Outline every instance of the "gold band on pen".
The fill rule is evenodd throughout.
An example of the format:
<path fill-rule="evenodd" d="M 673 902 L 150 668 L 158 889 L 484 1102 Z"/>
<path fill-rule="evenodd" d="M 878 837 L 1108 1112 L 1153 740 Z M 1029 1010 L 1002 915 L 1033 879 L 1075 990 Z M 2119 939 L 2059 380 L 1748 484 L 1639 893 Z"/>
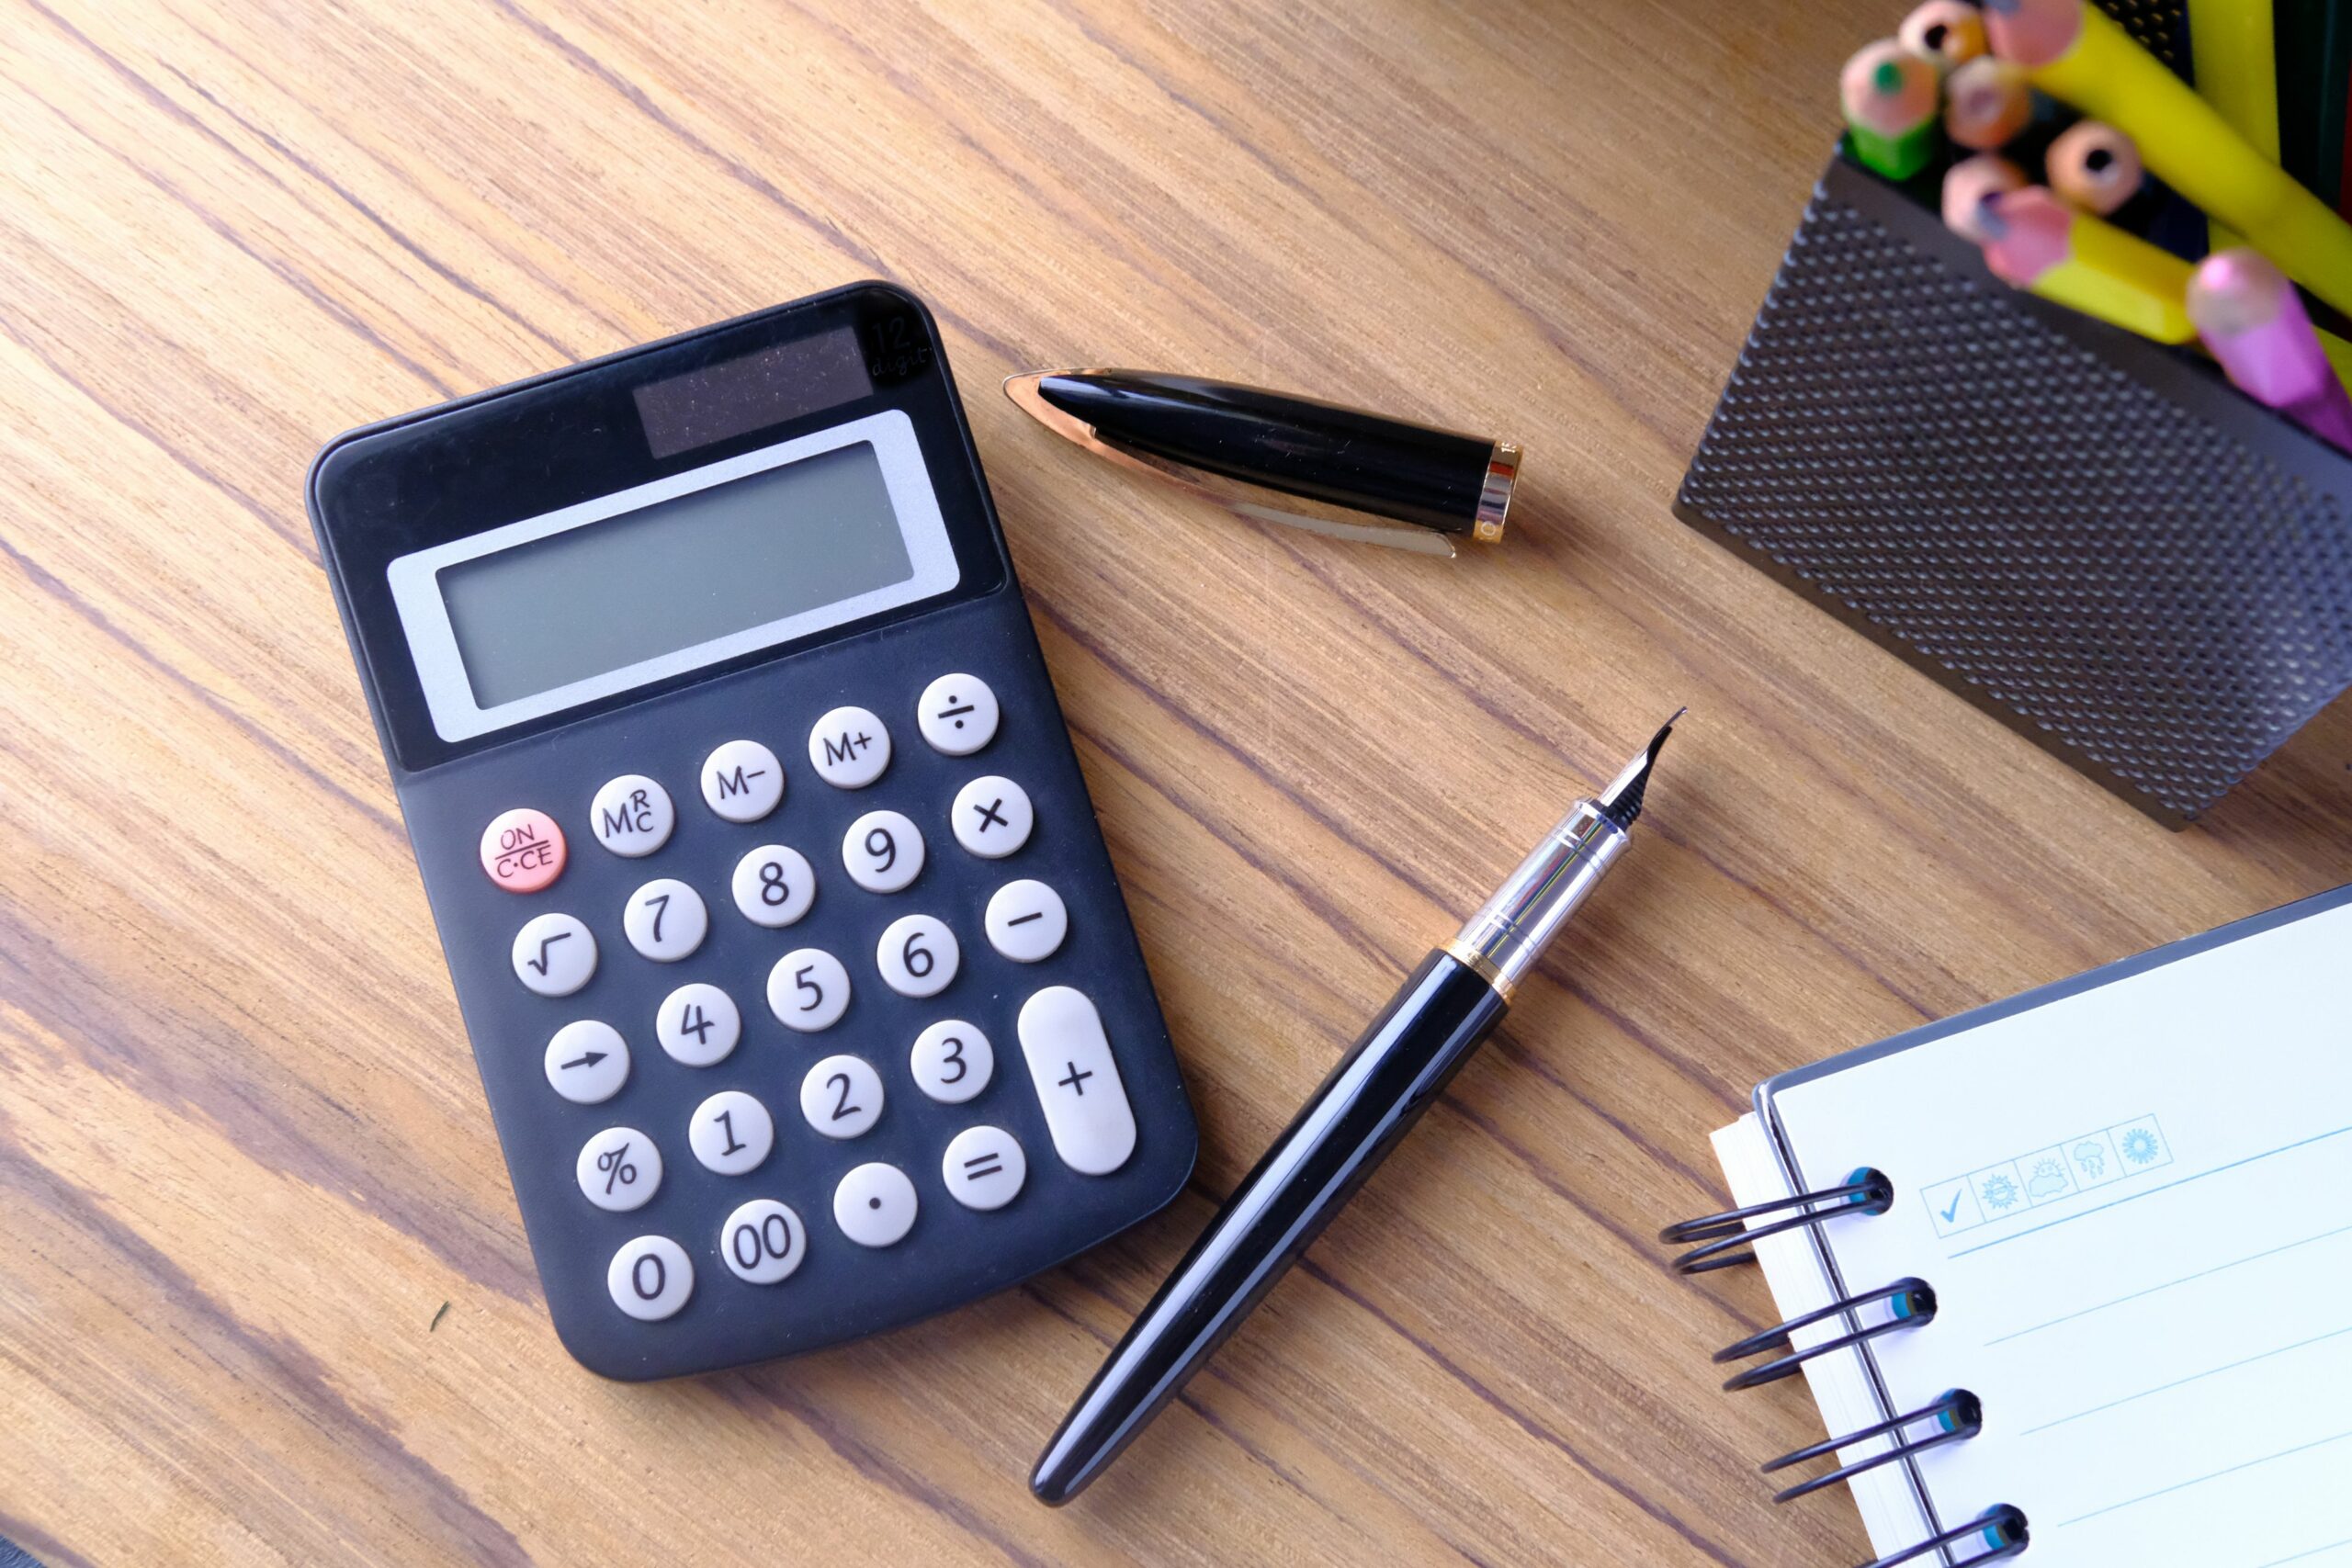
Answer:
<path fill-rule="evenodd" d="M 1440 943 L 1440 950 L 1475 972 L 1507 1002 L 1512 999 L 1515 987 L 1489 955 L 1476 949 L 1457 935 Z"/>
<path fill-rule="evenodd" d="M 1521 446 L 1513 441 L 1497 441 L 1492 448 L 1473 524 L 1473 536 L 1479 543 L 1497 543 L 1502 538 L 1522 456 Z"/>

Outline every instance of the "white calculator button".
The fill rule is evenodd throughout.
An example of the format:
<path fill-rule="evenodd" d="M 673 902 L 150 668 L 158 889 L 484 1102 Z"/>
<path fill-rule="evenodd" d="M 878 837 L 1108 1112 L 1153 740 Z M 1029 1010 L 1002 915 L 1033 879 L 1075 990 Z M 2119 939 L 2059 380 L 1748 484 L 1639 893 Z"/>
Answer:
<path fill-rule="evenodd" d="M 951 824 L 957 841 L 971 853 L 991 859 L 1006 857 L 1022 848 L 1031 836 L 1035 822 L 1033 806 L 1023 787 L 1006 777 L 989 775 L 970 781 L 957 793 L 951 809 Z"/>
<path fill-rule="evenodd" d="M 889 893 L 902 890 L 915 880 L 924 865 L 926 851 L 922 835 L 914 822 L 898 811 L 876 810 L 857 818 L 843 837 L 842 850 L 845 870 L 859 886 L 872 893 Z"/>
<path fill-rule="evenodd" d="M 933 1101 L 952 1104 L 967 1102 L 985 1089 L 993 1074 L 993 1050 L 984 1032 L 960 1020 L 944 1020 L 930 1025 L 917 1037 L 910 1053 L 910 1072 L 919 1089 Z"/>
<path fill-rule="evenodd" d="M 591 807 L 591 825 L 599 841 L 611 852 L 632 859 L 650 854 L 664 845 L 674 829 L 675 812 L 670 796 L 662 784 L 643 774 L 625 774 L 608 781 L 596 794 Z"/>
<path fill-rule="evenodd" d="M 731 1272 L 748 1283 L 776 1284 L 796 1272 L 807 1255 L 806 1231 L 796 1211 L 774 1199 L 755 1199 L 741 1205 L 731 1213 L 721 1228 L 720 1253 Z"/>
<path fill-rule="evenodd" d="M 735 739 L 719 746 L 705 761 L 700 776 L 701 789 L 707 804 L 715 814 L 730 822 L 747 823 L 758 820 L 773 812 L 783 797 L 786 781 L 781 762 L 767 746 L 747 739 Z"/>
<path fill-rule="evenodd" d="M 887 985 L 899 995 L 925 998 L 936 995 L 953 981 L 959 967 L 960 953 L 956 938 L 945 923 L 930 915 L 910 915 L 894 921 L 886 929 L 876 947 L 876 964 Z"/>
<path fill-rule="evenodd" d="M 853 705 L 838 707 L 825 714 L 811 729 L 807 746 L 812 769 L 828 783 L 843 789 L 862 788 L 875 782 L 888 767 L 892 750 L 888 731 L 877 716 L 866 708 Z"/>
<path fill-rule="evenodd" d="M 913 1226 L 919 1206 L 915 1188 L 905 1173 L 893 1166 L 876 1162 L 855 1167 L 843 1177 L 833 1196 L 833 1213 L 837 1225 L 850 1240 L 866 1247 L 886 1247 L 903 1238 Z"/>
<path fill-rule="evenodd" d="M 700 945 L 707 931 L 707 910 L 700 896 L 689 884 L 663 877 L 641 886 L 630 897 L 624 915 L 624 929 L 632 946 L 643 956 L 660 962 L 674 962 L 692 954 Z"/>
<path fill-rule="evenodd" d="M 597 949 L 594 935 L 583 922 L 568 913 L 547 913 L 533 918 L 521 928 L 513 942 L 512 960 L 515 975 L 529 990 L 545 997 L 564 997 L 575 993 L 587 984 L 596 969 Z"/>
<path fill-rule="evenodd" d="M 607 1289 L 615 1303 L 630 1317 L 648 1322 L 665 1320 L 680 1311 L 693 1293 L 694 1275 L 692 1261 L 679 1244 L 663 1235 L 643 1235 L 630 1240 L 616 1253 L 608 1268 Z"/>
<path fill-rule="evenodd" d="M 800 1088 L 799 1098 L 803 1115 L 812 1128 L 831 1139 L 854 1139 L 874 1128 L 884 1107 L 884 1087 L 878 1075 L 869 1064 L 854 1055 L 840 1055 L 823 1059 L 808 1070 Z"/>
<path fill-rule="evenodd" d="M 966 1207 L 985 1212 L 1001 1208 L 1018 1195 L 1025 1180 L 1025 1156 L 1015 1137 L 995 1126 L 980 1125 L 967 1129 L 951 1141 L 943 1158 L 942 1175 L 950 1195 Z"/>
<path fill-rule="evenodd" d="M 651 1140 L 634 1129 L 616 1126 L 595 1134 L 583 1145 L 576 1162 L 576 1178 L 582 1191 L 597 1208 L 614 1212 L 633 1211 L 649 1201 L 661 1184 L 663 1160 Z"/>
<path fill-rule="evenodd" d="M 689 1124 L 689 1143 L 696 1158 L 705 1168 L 723 1175 L 741 1175 L 753 1169 L 765 1160 L 774 1145 L 775 1125 L 766 1107 L 751 1094 L 727 1089 L 706 1099 L 694 1112 Z"/>
<path fill-rule="evenodd" d="M 745 918 L 763 927 L 779 928 L 793 924 L 808 913 L 816 894 L 813 870 L 804 855 L 784 845 L 768 845 L 751 851 L 737 863 L 730 886 L 735 904 Z"/>
<path fill-rule="evenodd" d="M 998 731 L 1001 707 L 988 683 L 969 674 L 953 673 L 933 680 L 918 700 L 918 726 L 925 740 L 935 750 L 949 756 L 967 756 L 985 747 Z"/>
<path fill-rule="evenodd" d="M 682 1065 L 698 1067 L 711 1066 L 726 1058 L 738 1044 L 742 1028 L 740 1010 L 730 997 L 717 986 L 697 982 L 678 987 L 666 997 L 656 1012 L 657 1040 L 666 1055 Z"/>
<path fill-rule="evenodd" d="M 991 897 L 985 912 L 984 928 L 991 946 L 1003 956 L 1023 963 L 1037 963 L 1057 951 L 1067 935 L 1069 920 L 1065 902 L 1050 886 L 1033 879 L 1023 879 L 1003 886 Z"/>
<path fill-rule="evenodd" d="M 830 1027 L 842 1016 L 850 998 L 850 980 L 844 966 L 831 953 L 806 947 L 785 954 L 772 968 L 767 984 L 767 995 L 772 1012 L 786 1026 L 803 1032 L 815 1032 Z"/>
<path fill-rule="evenodd" d="M 564 1100 L 580 1104 L 597 1104 L 611 1099 L 625 1084 L 631 1066 L 628 1046 L 618 1032 L 605 1022 L 583 1020 L 571 1022 L 556 1032 L 546 1049 L 544 1066 L 548 1082 Z"/>
<path fill-rule="evenodd" d="M 1032 995 L 1018 1015 L 1017 1031 L 1034 1087 L 1044 1109 L 1056 1151 L 1066 1165 L 1084 1174 L 1102 1175 L 1118 1169 L 1134 1151 L 1137 1128 L 1096 1008 L 1083 993 L 1067 987 L 1051 987 Z"/>

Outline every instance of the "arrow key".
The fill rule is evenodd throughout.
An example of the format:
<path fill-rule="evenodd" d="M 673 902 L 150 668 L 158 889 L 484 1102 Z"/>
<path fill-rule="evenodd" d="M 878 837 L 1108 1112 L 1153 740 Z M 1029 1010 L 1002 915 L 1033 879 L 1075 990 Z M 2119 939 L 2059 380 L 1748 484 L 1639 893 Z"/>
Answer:
<path fill-rule="evenodd" d="M 631 1062 L 628 1046 L 616 1030 L 603 1021 L 584 1020 L 569 1023 L 553 1036 L 545 1052 L 545 1071 L 550 1084 L 563 1099 L 578 1104 L 596 1104 L 610 1100 L 626 1084 Z"/>

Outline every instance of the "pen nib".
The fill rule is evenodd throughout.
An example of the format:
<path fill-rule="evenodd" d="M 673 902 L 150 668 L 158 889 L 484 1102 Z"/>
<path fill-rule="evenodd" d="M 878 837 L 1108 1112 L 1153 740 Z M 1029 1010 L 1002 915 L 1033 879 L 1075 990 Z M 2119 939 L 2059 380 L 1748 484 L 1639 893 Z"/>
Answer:
<path fill-rule="evenodd" d="M 1673 728 L 1688 711 L 1687 705 L 1677 710 L 1655 735 L 1644 751 L 1633 759 L 1596 800 L 1600 812 L 1621 829 L 1629 829 L 1641 811 L 1647 784 L 1657 757 Z"/>

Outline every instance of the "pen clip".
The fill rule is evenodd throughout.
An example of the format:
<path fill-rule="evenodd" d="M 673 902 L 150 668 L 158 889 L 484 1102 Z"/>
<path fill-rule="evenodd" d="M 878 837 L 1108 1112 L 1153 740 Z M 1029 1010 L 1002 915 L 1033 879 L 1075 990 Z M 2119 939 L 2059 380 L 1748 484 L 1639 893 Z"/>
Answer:
<path fill-rule="evenodd" d="M 1114 463 L 1172 485 L 1244 518 L 1292 527 L 1334 538 L 1448 558 L 1456 557 L 1455 546 L 1448 536 L 1429 528 L 1370 516 L 1366 513 L 1216 474 L 1118 444 L 1099 434 L 1097 427 L 1051 404 L 1040 393 L 1037 386 L 1046 374 L 1081 374 L 1085 372 L 1043 372 L 1008 377 L 1003 388 L 1010 400 L 1053 432 Z"/>

